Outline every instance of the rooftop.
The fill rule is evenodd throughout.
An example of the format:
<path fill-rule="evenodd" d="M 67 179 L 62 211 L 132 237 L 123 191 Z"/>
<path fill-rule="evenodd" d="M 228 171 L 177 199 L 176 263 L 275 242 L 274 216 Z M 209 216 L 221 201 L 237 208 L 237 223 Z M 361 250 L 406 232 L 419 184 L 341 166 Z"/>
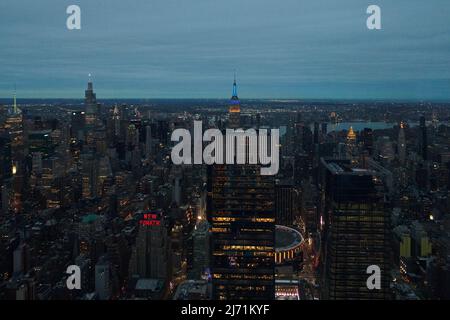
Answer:
<path fill-rule="evenodd" d="M 281 251 L 285 251 L 293 249 L 298 246 L 303 242 L 303 238 L 300 232 L 292 228 L 284 226 L 276 225 L 275 240 L 275 247 L 277 252 Z"/>
<path fill-rule="evenodd" d="M 135 289 L 138 290 L 155 291 L 159 291 L 162 289 L 163 285 L 163 281 L 159 279 L 139 279 L 136 284 L 136 285 Z"/>

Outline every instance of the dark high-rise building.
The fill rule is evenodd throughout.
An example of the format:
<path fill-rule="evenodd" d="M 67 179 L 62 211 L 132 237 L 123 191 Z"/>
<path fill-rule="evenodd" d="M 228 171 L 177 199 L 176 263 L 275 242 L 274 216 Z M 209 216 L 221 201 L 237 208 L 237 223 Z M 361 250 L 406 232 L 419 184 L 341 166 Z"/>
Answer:
<path fill-rule="evenodd" d="M 314 122 L 314 144 L 318 144 L 319 142 L 319 124 L 318 122 Z"/>
<path fill-rule="evenodd" d="M 4 180 L 11 177 L 12 168 L 11 167 L 11 140 L 7 134 L 0 136 L 0 151 L 1 149 L 0 156 L 0 186 Z"/>
<path fill-rule="evenodd" d="M 302 181 L 312 172 L 312 162 L 309 155 L 305 154 L 296 154 L 294 160 L 294 181 L 296 185 L 296 186 L 300 186 Z"/>
<path fill-rule="evenodd" d="M 85 92 L 85 122 L 86 126 L 94 126 L 97 118 L 98 112 L 98 108 L 97 104 L 96 95 L 93 90 L 93 84 L 89 78 L 88 86 L 87 90 Z"/>
<path fill-rule="evenodd" d="M 405 135 L 404 124 L 405 123 L 401 122 L 398 136 L 397 148 L 398 158 L 401 164 L 403 165 L 405 164 L 406 156 L 406 140 Z"/>
<path fill-rule="evenodd" d="M 308 154 L 312 154 L 314 150 L 313 142 L 314 144 L 313 138 L 313 134 L 309 126 L 310 125 L 306 125 L 304 126 L 303 127 L 303 137 L 302 135 L 303 150 Z"/>
<path fill-rule="evenodd" d="M 157 123 L 157 127 L 156 131 L 158 140 L 162 143 L 165 144 L 169 143 L 168 142 L 169 132 L 169 122 L 166 120 L 158 120 Z"/>
<path fill-rule="evenodd" d="M 303 136 L 304 124 L 302 118 L 301 112 L 297 112 L 296 114 L 296 118 L 294 123 L 293 134 L 294 151 L 296 155 L 297 154 L 303 152 Z"/>
<path fill-rule="evenodd" d="M 321 124 L 321 132 L 323 136 L 326 136 L 328 132 L 327 125 L 327 123 L 325 122 Z"/>
<path fill-rule="evenodd" d="M 361 138 L 364 148 L 364 149 L 368 151 L 369 155 L 373 155 L 374 142 L 373 137 L 373 130 L 369 128 L 364 128 L 364 129 L 361 133 Z"/>
<path fill-rule="evenodd" d="M 170 250 L 170 242 L 168 236 L 166 223 L 162 212 L 156 211 L 154 212 L 144 213 L 142 219 L 139 223 L 139 229 L 135 245 L 132 250 L 129 269 L 130 277 L 147 278 L 154 278 L 164 280 L 170 280 L 169 270 L 170 268 L 169 254 Z"/>
<path fill-rule="evenodd" d="M 420 118 L 420 135 L 421 133 L 420 142 L 420 153 L 422 157 L 423 160 L 428 160 L 428 155 L 427 148 L 428 150 L 427 131 L 425 118 L 426 117 L 422 115 Z"/>
<path fill-rule="evenodd" d="M 295 187 L 293 182 L 287 181 L 281 181 L 276 184 L 275 189 L 275 200 L 276 218 L 277 224 L 287 226 L 293 226 L 295 219 L 300 215 L 301 194 L 298 188 Z"/>
<path fill-rule="evenodd" d="M 192 233 L 192 248 L 193 252 L 192 257 L 192 268 L 189 272 L 190 278 L 195 279 L 200 279 L 209 266 L 209 255 L 204 253 L 209 252 L 210 234 L 209 225 L 206 220 L 199 220 L 195 227 L 194 231 Z"/>
<path fill-rule="evenodd" d="M 83 111 L 74 111 L 76 112 L 72 112 L 71 119 L 71 135 L 72 137 L 77 139 L 78 140 L 82 140 L 83 138 L 83 131 L 85 123 L 85 112 Z"/>
<path fill-rule="evenodd" d="M 428 186 L 429 177 L 428 174 L 428 169 L 424 166 L 421 165 L 416 171 L 416 179 L 417 187 L 422 190 L 426 190 Z"/>
<path fill-rule="evenodd" d="M 385 207 L 384 195 L 382 191 L 383 187 L 378 185 L 375 178 L 375 172 L 367 170 L 350 168 L 348 161 L 327 160 L 321 159 L 322 186 L 325 200 L 322 214 L 324 215 L 325 226 L 324 231 L 325 250 L 324 255 L 324 298 L 333 300 L 376 299 L 389 299 L 390 245 L 390 213 Z M 367 286 L 367 279 L 371 275 L 367 273 L 367 267 L 377 265 L 381 271 L 381 288 L 370 290 Z"/>
<path fill-rule="evenodd" d="M 208 167 L 208 187 L 207 216 L 212 228 L 211 247 L 211 267 L 213 286 L 213 295 L 215 299 L 274 299 L 274 249 L 275 223 L 274 200 L 274 181 L 272 176 L 260 176 L 260 167 L 256 165 L 215 165 Z"/>

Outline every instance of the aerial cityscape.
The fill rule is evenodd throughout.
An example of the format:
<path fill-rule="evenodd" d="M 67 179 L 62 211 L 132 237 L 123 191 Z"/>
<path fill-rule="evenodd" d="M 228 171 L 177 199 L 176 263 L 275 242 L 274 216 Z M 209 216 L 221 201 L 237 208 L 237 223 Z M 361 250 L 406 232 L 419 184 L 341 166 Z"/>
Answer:
<path fill-rule="evenodd" d="M 437 32 L 440 18 L 425 20 L 419 51 L 395 59 L 399 69 L 390 67 L 395 55 L 387 53 L 371 64 L 375 78 L 363 82 L 366 60 L 351 55 L 367 49 L 348 46 L 336 30 L 344 51 L 352 52 L 347 63 L 340 54 L 332 64 L 325 63 L 320 56 L 329 50 L 304 44 L 303 68 L 300 73 L 283 51 L 255 52 L 254 61 L 243 51 L 232 53 L 213 43 L 199 51 L 194 39 L 208 39 L 192 24 L 193 42 L 179 56 L 171 53 L 169 30 L 182 30 L 174 23 L 150 50 L 142 44 L 129 45 L 130 32 L 115 29 L 105 42 L 90 38 L 85 48 L 76 32 L 89 32 L 90 15 L 60 32 L 69 32 L 67 49 L 59 45 L 57 36 L 39 46 L 11 54 L 18 45 L 13 29 L 5 29 L 5 42 L 11 45 L 0 56 L 0 160 L 0 300 L 289 300 L 450 300 L 450 51 L 423 34 Z M 370 35 L 397 27 L 386 18 L 386 29 L 380 24 L 366 30 Z M 207 21 L 220 32 L 223 20 L 212 21 L 202 12 L 198 21 Z M 381 44 L 374 51 L 394 46 L 401 52 L 404 44 L 394 41 Z M 140 53 L 147 52 L 162 59 L 142 62 Z M 119 48 L 108 42 L 115 36 L 127 43 Z M 366 28 L 366 6 L 362 11 L 362 28 Z M 245 30 L 256 21 L 251 21 L 235 28 Z M 262 58 L 264 54 L 280 56 L 279 60 Z M 72 12 L 97 6 L 81 5 Z M 68 51 L 80 54 L 69 60 Z M 421 11 L 419 5 L 406 14 Z M 141 41 L 139 32 L 132 41 Z M 215 9 L 204 9 L 215 16 Z M 143 18 L 137 12 L 134 21 Z M 7 7 L 14 12 L 11 0 Z"/>
<path fill-rule="evenodd" d="M 18 102 L 16 95 L 0 108 L 1 182 L 0 248 L 1 262 L 0 298 L 5 299 L 381 299 L 450 299 L 449 247 L 450 104 L 426 103 L 259 101 L 239 100 L 235 81 L 231 101 L 155 101 L 103 102 L 96 95 L 93 82 L 88 80 L 84 102 Z M 215 128 L 280 128 L 280 165 L 277 175 L 261 175 L 257 165 L 191 164 L 174 165 L 171 160 L 171 132 L 178 127 L 192 129 L 195 119 Z M 368 290 L 366 267 L 377 264 L 381 270 L 381 290 Z M 82 283 L 79 290 L 68 290 L 66 268 L 71 265 L 80 266 Z"/>

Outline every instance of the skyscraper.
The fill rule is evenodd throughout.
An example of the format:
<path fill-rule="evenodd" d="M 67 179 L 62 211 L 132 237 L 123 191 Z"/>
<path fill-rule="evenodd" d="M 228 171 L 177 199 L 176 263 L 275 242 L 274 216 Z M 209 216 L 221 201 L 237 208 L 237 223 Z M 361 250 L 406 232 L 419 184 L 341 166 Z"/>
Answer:
<path fill-rule="evenodd" d="M 207 167 L 207 203 L 206 208 L 207 218 L 211 226 L 211 268 L 213 287 L 213 298 L 221 300 L 238 299 L 273 299 L 275 295 L 274 288 L 274 273 L 275 219 L 274 196 L 274 176 L 264 176 L 260 174 L 260 166 L 251 164 L 235 165 L 229 165 L 215 164 Z M 233 128 L 240 128 L 239 116 L 240 112 L 240 104 L 237 95 L 236 78 L 233 85 L 233 94 L 229 111 L 229 126 Z"/>
<path fill-rule="evenodd" d="M 111 271 L 111 265 L 109 261 L 108 261 L 104 255 L 99 260 L 95 266 L 95 291 L 98 296 L 99 300 L 109 300 L 111 296 L 111 287 L 110 283 Z"/>
<path fill-rule="evenodd" d="M 347 134 L 346 146 L 347 148 L 347 154 L 348 158 L 352 158 L 356 150 L 356 134 L 351 126 Z"/>
<path fill-rule="evenodd" d="M 170 266 L 169 259 L 170 245 L 166 226 L 161 212 L 154 212 L 150 213 L 144 213 L 144 220 L 141 220 L 135 246 L 132 251 L 132 255 L 130 261 L 130 277 L 147 278 L 152 278 L 166 280 L 170 279 L 169 270 Z"/>
<path fill-rule="evenodd" d="M 11 170 L 12 178 L 11 183 L 12 209 L 17 213 L 21 211 L 22 206 L 25 177 L 26 152 L 24 128 L 24 121 L 22 112 L 17 105 L 16 93 L 14 90 L 13 103 L 13 108 L 9 111 L 4 124 L 4 128 L 9 134 L 10 142 Z M 9 151 L 7 148 L 5 152 Z"/>
<path fill-rule="evenodd" d="M 145 156 L 148 160 L 150 158 L 152 151 L 152 136 L 151 125 L 149 125 L 145 127 L 145 131 L 146 135 L 145 136 Z"/>
<path fill-rule="evenodd" d="M 366 150 L 367 151 L 369 155 L 373 155 L 374 143 L 373 134 L 373 130 L 370 128 L 364 128 L 364 129 L 361 133 L 361 138 L 364 150 Z"/>
<path fill-rule="evenodd" d="M 293 180 L 287 180 L 283 181 L 280 181 L 276 184 L 275 189 L 275 197 L 276 219 L 278 225 L 291 226 L 294 224 L 295 219 L 299 217 L 300 213 L 301 195 L 299 189 L 294 186 Z"/>
<path fill-rule="evenodd" d="M 404 123 L 402 122 L 401 121 L 400 126 L 398 138 L 398 156 L 399 160 L 402 165 L 405 163 L 406 155 L 406 142 L 404 128 Z"/>
<path fill-rule="evenodd" d="M 91 127 L 95 125 L 98 114 L 97 105 L 96 95 L 93 90 L 93 84 L 90 78 L 89 78 L 87 91 L 86 89 L 85 94 L 85 122 L 86 126 Z"/>
<path fill-rule="evenodd" d="M 294 147 L 294 151 L 296 155 L 302 153 L 303 153 L 303 141 L 304 123 L 302 118 L 302 114 L 298 111 L 296 114 L 294 125 L 294 132 L 293 139 Z"/>
<path fill-rule="evenodd" d="M 322 173 L 321 183 L 325 201 L 322 213 L 324 217 L 325 225 L 323 238 L 325 242 L 324 249 L 324 298 L 333 300 L 352 299 L 389 299 L 390 243 L 390 214 L 385 205 L 382 186 L 378 185 L 379 179 L 375 179 L 375 172 L 368 170 L 351 168 L 349 161 L 327 160 L 321 159 Z M 367 267 L 377 265 L 381 271 L 381 289 L 370 290 L 367 286 L 367 279 L 371 275 L 367 273 Z"/>
<path fill-rule="evenodd" d="M 420 135 L 421 133 L 420 140 L 420 153 L 422 157 L 423 160 L 428 160 L 428 154 L 427 150 L 428 148 L 427 133 L 427 129 L 426 124 L 425 117 L 423 114 L 420 118 Z"/>
<path fill-rule="evenodd" d="M 209 266 L 209 255 L 204 253 L 209 253 L 210 236 L 209 225 L 206 220 L 199 220 L 196 225 L 192 235 L 193 257 L 192 270 L 190 271 L 190 275 L 192 279 L 200 279 L 205 271 Z"/>
<path fill-rule="evenodd" d="M 114 132 L 114 136 L 116 137 L 120 135 L 121 129 L 121 125 L 120 127 L 121 121 L 120 113 L 118 105 L 115 105 L 114 109 L 113 110 L 113 116 Z"/>
<path fill-rule="evenodd" d="M 7 134 L 3 134 L 5 135 L 0 135 L 0 150 L 3 152 L 0 152 L 0 183 L 7 179 L 11 177 L 12 171 L 11 164 L 11 140 Z"/>
<path fill-rule="evenodd" d="M 274 200 L 274 182 L 272 176 L 261 176 L 257 165 L 216 165 L 208 167 L 208 192 L 207 211 L 208 219 L 212 227 L 211 256 L 211 266 L 213 286 L 213 295 L 215 299 L 274 299 L 274 235 L 275 223 Z"/>
<path fill-rule="evenodd" d="M 314 122 L 314 133 L 313 140 L 314 144 L 318 144 L 319 142 L 319 135 L 320 129 L 319 124 L 318 122 Z"/>
<path fill-rule="evenodd" d="M 97 195 L 98 187 L 98 178 L 99 172 L 98 159 L 93 154 L 89 153 L 83 153 L 81 156 L 81 163 L 82 185 L 82 195 L 84 199 L 91 198 L 95 198 L 98 194 Z"/>
<path fill-rule="evenodd" d="M 13 101 L 13 107 L 8 114 L 4 125 L 4 129 L 8 132 L 11 140 L 11 147 L 12 161 L 19 162 L 24 160 L 24 136 L 23 117 L 22 112 L 17 105 L 16 92 L 14 92 Z"/>
<path fill-rule="evenodd" d="M 237 95 L 237 89 L 236 76 L 233 84 L 233 88 L 232 97 L 230 101 L 229 114 L 229 127 L 235 129 L 240 127 L 240 103 L 239 99 Z"/>

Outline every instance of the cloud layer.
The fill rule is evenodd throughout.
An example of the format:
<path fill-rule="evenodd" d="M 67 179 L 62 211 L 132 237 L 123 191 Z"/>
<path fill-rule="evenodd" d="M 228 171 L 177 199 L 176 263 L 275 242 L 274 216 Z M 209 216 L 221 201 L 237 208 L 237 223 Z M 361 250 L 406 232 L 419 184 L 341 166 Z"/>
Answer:
<path fill-rule="evenodd" d="M 127 0 L 41 0 L 37 1 L 15 0 L 2 0 L 0 4 L 0 97 L 10 97 L 15 82 L 21 97 L 82 97 L 88 72 L 93 74 L 99 98 L 227 98 L 230 94 L 233 71 L 238 70 L 241 98 L 325 98 L 450 99 L 450 2 L 446 0 L 423 1 L 419 0 L 313 0 Z M 366 28 L 366 8 L 371 4 L 378 4 L 382 10 L 382 31 L 371 31 Z M 80 5 L 82 12 L 82 30 L 70 31 L 66 29 L 66 7 L 72 4 Z"/>

